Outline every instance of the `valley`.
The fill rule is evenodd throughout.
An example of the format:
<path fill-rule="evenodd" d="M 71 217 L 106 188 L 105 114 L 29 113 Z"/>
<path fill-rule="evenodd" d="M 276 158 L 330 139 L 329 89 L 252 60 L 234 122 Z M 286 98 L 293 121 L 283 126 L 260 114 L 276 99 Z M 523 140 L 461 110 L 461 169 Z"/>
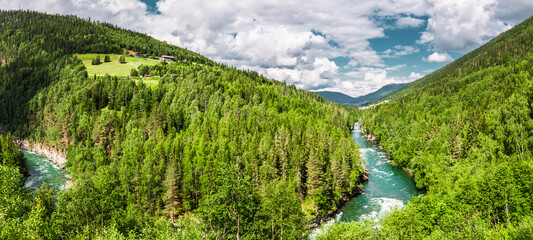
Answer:
<path fill-rule="evenodd" d="M 531 90 L 533 62 L 532 43 L 533 17 L 525 21 L 457 60 L 388 96 L 385 103 L 364 109 L 360 123 L 364 132 L 371 132 L 373 137 L 391 156 L 392 164 L 412 172 L 417 187 L 425 191 L 424 197 L 413 197 L 402 210 L 391 212 L 378 223 L 365 221 L 335 224 L 322 234 L 319 239 L 342 239 L 357 236 L 364 238 L 462 239 L 466 238 L 481 239 L 526 239 L 531 237 L 532 210 L 530 206 L 533 171 L 530 136 L 531 132 Z"/>
<path fill-rule="evenodd" d="M 411 198 L 423 193 L 417 189 L 411 176 L 405 171 L 399 168 L 391 166 L 387 153 L 374 143 L 366 139 L 364 133 L 362 133 L 359 124 L 355 123 L 354 129 L 351 134 L 354 140 L 360 147 L 361 154 L 366 163 L 365 168 L 369 171 L 368 180 L 363 183 L 361 194 L 356 196 L 346 203 L 339 211 L 333 219 L 323 224 L 323 226 L 313 231 L 310 235 L 310 239 L 317 239 L 333 225 L 337 223 L 345 222 L 370 221 L 378 222 L 389 213 L 394 210 L 401 209 L 406 205 Z"/>
<path fill-rule="evenodd" d="M 309 221 L 335 212 L 338 202 L 358 191 L 364 169 L 357 149 L 350 135 L 350 129 L 358 113 L 355 109 L 336 105 L 311 92 L 263 76 L 251 71 L 245 71 L 214 62 L 187 50 L 161 42 L 142 34 L 80 19 L 34 12 L 1 11 L 0 19 L 15 25 L 2 25 L 1 32 L 20 31 L 15 35 L 1 35 L 8 46 L 28 45 L 33 47 L 16 49 L 17 53 L 12 60 L 1 67 L 0 116 L 3 131 L 13 134 L 5 136 L 5 155 L 21 156 L 5 162 L 2 184 L 10 187 L 4 193 L 6 206 L 17 206 L 8 214 L 0 216 L 5 224 L 0 228 L 0 239 L 35 238 L 45 235 L 52 239 L 59 238 L 130 236 L 137 238 L 149 231 L 152 238 L 196 238 L 203 235 L 215 238 L 305 238 Z M 74 184 L 56 198 L 51 188 L 41 187 L 33 195 L 24 189 L 24 179 L 34 166 L 27 166 L 20 152 L 10 144 L 11 137 L 27 140 L 49 149 L 67 153 L 65 167 Z M 125 48 L 144 53 L 148 51 L 157 56 L 167 54 L 175 57 L 176 62 L 158 62 L 154 65 L 144 64 L 135 69 L 142 75 L 162 76 L 158 80 L 118 75 L 117 69 L 100 69 L 102 76 L 91 71 L 87 61 L 97 56 L 113 55 L 112 61 L 94 66 L 101 67 L 111 63 Z M 46 44 L 41 38 L 53 38 L 55 44 Z M 32 210 L 46 212 L 33 219 Z M 39 222 L 39 228 L 29 227 L 31 222 Z M 156 80 L 157 84 L 148 84 L 145 80 Z M 83 45 L 72 43 L 83 40 Z"/>
<path fill-rule="evenodd" d="M 116 25 L 71 15 L 50 14 L 33 11 L 0 9 L 0 132 L 0 239 L 531 239 L 533 235 L 533 17 L 513 26 L 474 50 L 454 60 L 445 52 L 417 58 L 426 68 L 436 61 L 450 61 L 447 65 L 423 76 L 419 73 L 387 78 L 387 73 L 408 68 L 401 57 L 426 50 L 396 44 L 388 49 L 366 51 L 364 56 L 380 53 L 372 68 L 366 62 L 324 57 L 311 60 L 298 51 L 288 51 L 299 56 L 287 59 L 259 56 L 234 58 L 229 62 L 260 61 L 250 69 L 269 69 L 261 72 L 214 61 L 198 53 Z M 364 81 L 405 82 L 422 77 L 407 84 L 388 84 L 375 92 L 356 98 L 336 92 L 319 91 L 345 85 L 349 93 L 383 84 L 359 86 Z M 329 36 L 315 29 L 303 36 L 310 41 L 304 48 L 343 48 L 342 43 L 324 41 Z M 42 156 L 20 149 L 20 140 L 60 157 L 59 169 Z M 242 35 L 231 32 L 222 34 L 225 40 L 234 44 L 240 43 Z M 239 49 L 229 43 L 228 49 L 209 49 L 232 55 Z M 384 59 L 392 59 L 397 65 L 387 66 Z M 167 62 L 143 56 L 163 56 Z M 353 82 L 342 82 L 353 76 L 362 78 Z M 310 66 L 284 66 L 293 62 Z M 345 61 L 344 70 L 336 66 Z M 288 83 L 289 76 L 299 79 Z M 184 32 L 168 33 L 174 37 Z M 358 71 L 347 71 L 356 66 Z"/>

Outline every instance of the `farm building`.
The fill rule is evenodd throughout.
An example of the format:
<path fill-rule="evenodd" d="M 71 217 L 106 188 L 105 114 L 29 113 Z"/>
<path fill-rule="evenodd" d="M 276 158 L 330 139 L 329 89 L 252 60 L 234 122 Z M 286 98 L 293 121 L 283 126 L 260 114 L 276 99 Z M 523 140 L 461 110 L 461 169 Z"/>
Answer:
<path fill-rule="evenodd" d="M 162 55 L 161 58 L 161 60 L 171 61 L 175 62 L 175 58 L 172 56 Z"/>

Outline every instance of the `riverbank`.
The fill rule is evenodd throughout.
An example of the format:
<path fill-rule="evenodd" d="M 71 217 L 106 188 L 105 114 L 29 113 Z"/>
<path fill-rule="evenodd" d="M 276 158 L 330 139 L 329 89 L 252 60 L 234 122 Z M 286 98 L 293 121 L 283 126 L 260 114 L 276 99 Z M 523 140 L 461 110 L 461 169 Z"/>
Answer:
<path fill-rule="evenodd" d="M 387 157 L 387 163 L 392 164 L 393 166 L 400 167 L 394 163 L 394 160 L 391 154 L 376 141 L 376 136 L 371 132 L 367 131 L 364 127 L 365 126 L 360 125 L 360 128 L 361 132 L 366 140 L 371 142 L 377 145 L 377 147 L 385 153 Z M 412 169 L 406 168 L 401 168 L 404 170 L 412 177 L 414 176 Z"/>
<path fill-rule="evenodd" d="M 316 239 L 331 226 L 340 222 L 351 222 L 363 220 L 378 221 L 395 209 L 403 208 L 407 204 L 411 197 L 416 196 L 420 194 L 408 172 L 391 164 L 387 153 L 375 141 L 380 138 L 371 133 L 365 132 L 360 124 L 356 123 L 351 134 L 356 144 L 360 146 L 359 150 L 362 158 L 367 162 L 365 167 L 370 173 L 369 179 L 362 184 L 362 194 L 354 197 L 341 208 L 331 221 L 325 222 L 318 228 L 311 232 L 308 239 Z"/>
<path fill-rule="evenodd" d="M 65 165 L 67 161 L 66 157 L 66 153 L 60 152 L 56 150 L 42 145 L 38 143 L 32 142 L 26 139 L 17 139 L 15 141 L 19 148 L 26 151 L 35 153 L 44 157 L 50 162 L 60 169 L 65 169 Z M 64 186 L 63 190 L 65 190 L 72 186 L 73 186 L 73 182 L 71 178 L 67 174 L 68 179 Z"/>
<path fill-rule="evenodd" d="M 19 148 L 30 152 L 33 152 L 45 157 L 51 162 L 58 167 L 64 170 L 67 159 L 66 158 L 66 153 L 58 152 L 58 151 L 42 145 L 37 143 L 31 142 L 26 139 L 22 139 L 24 140 L 16 140 L 17 145 L 18 143 Z"/>
<path fill-rule="evenodd" d="M 321 226 L 322 223 L 328 222 L 334 218 L 339 212 L 342 207 L 353 198 L 363 193 L 363 189 L 358 186 L 352 190 L 352 194 L 348 194 L 344 195 L 342 199 L 338 202 L 336 206 L 336 210 L 327 214 L 323 215 L 319 215 L 311 220 L 310 224 L 308 227 L 309 231 L 317 228 Z M 366 169 L 364 169 L 363 173 L 359 176 L 358 185 L 362 184 L 366 181 L 368 181 L 369 171 Z"/>
<path fill-rule="evenodd" d="M 377 142 L 376 139 L 375 135 L 371 132 L 366 131 L 363 126 L 360 126 L 360 129 L 363 135 L 366 140 L 376 144 L 379 149 L 386 153 L 388 159 L 387 163 L 393 163 L 393 159 L 390 153 Z"/>
<path fill-rule="evenodd" d="M 35 189 L 39 188 L 46 182 L 47 187 L 54 188 L 57 192 L 66 189 L 66 185 L 69 179 L 66 170 L 59 168 L 50 161 L 47 160 L 44 156 L 31 152 L 24 150 L 20 150 L 23 154 L 25 158 L 25 164 L 26 162 L 28 176 L 25 179 L 24 183 L 24 187 L 28 188 Z"/>
<path fill-rule="evenodd" d="M 336 206 L 336 210 L 331 212 L 324 215 L 319 214 L 316 218 L 311 219 L 310 224 L 308 227 L 309 230 L 313 230 L 321 226 L 322 223 L 328 222 L 332 220 L 340 211 L 346 203 L 350 201 L 353 198 L 363 193 L 363 189 L 360 187 L 364 182 L 368 181 L 369 171 L 365 167 L 363 171 L 359 178 L 357 184 L 357 186 L 353 189 L 351 194 L 345 193 L 341 199 L 337 202 Z M 355 123 L 354 125 L 348 126 L 351 132 L 355 130 Z"/>
<path fill-rule="evenodd" d="M 380 138 L 369 132 L 364 132 L 364 127 L 357 123 L 352 134 L 355 143 L 360 146 L 359 150 L 362 158 L 367 162 L 366 168 L 370 174 L 369 180 L 364 182 L 362 187 L 363 193 L 353 198 L 342 207 L 337 215 L 331 220 L 312 232 L 308 239 L 316 239 L 330 227 L 337 223 L 344 222 L 352 222 L 364 220 L 378 221 L 395 209 L 400 209 L 404 207 L 413 196 L 417 196 L 422 193 L 416 186 L 408 172 L 391 164 L 387 153 L 375 142 Z"/>

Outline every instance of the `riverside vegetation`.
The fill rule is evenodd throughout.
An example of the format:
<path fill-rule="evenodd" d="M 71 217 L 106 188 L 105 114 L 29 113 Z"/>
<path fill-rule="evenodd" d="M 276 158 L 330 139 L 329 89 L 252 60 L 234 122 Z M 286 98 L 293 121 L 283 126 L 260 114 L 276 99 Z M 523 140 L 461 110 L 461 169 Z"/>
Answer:
<path fill-rule="evenodd" d="M 73 186 L 55 196 L 53 191 L 45 186 L 32 193 L 23 188 L 24 161 L 9 135 L 0 137 L 0 239 L 46 239 L 72 238 L 123 239 L 127 238 L 168 239 L 224 238 L 235 239 L 285 239 L 304 238 L 311 218 L 324 216 L 336 210 L 338 202 L 352 195 L 357 190 L 363 170 L 357 147 L 351 138 L 349 127 L 356 121 L 357 110 L 326 101 L 318 95 L 261 76 L 254 72 L 237 70 L 214 62 L 190 51 L 158 41 L 147 36 L 104 23 L 93 22 L 72 16 L 51 15 L 26 11 L 0 11 L 0 122 L 3 130 L 18 138 L 27 139 L 67 154 L 66 167 L 74 182 Z M 178 62 L 139 66 L 138 71 L 158 72 L 159 80 L 152 88 L 134 78 L 113 76 L 88 76 L 86 66 L 74 54 L 122 54 L 125 49 L 152 55 L 173 55 Z"/>
<path fill-rule="evenodd" d="M 365 110 L 361 122 L 365 130 L 374 134 L 376 140 L 392 156 L 393 164 L 411 171 L 418 187 L 427 190 L 426 195 L 412 199 L 406 207 L 387 216 L 376 228 L 373 222 L 352 223 L 335 225 L 321 237 L 325 239 L 356 238 L 373 239 L 377 238 L 444 239 L 533 239 L 533 76 L 533 17 L 498 36 L 483 46 L 441 69 L 407 86 L 388 98 L 389 102 Z"/>

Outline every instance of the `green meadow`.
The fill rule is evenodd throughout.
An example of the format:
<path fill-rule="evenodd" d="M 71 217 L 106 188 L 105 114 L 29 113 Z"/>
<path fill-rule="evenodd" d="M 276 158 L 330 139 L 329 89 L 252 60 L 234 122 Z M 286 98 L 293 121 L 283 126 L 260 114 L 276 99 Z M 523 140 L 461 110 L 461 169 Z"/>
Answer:
<path fill-rule="evenodd" d="M 122 55 L 109 54 L 111 62 L 104 62 L 104 58 L 106 54 L 79 54 L 75 56 L 82 61 L 86 67 L 89 76 L 93 75 L 102 76 L 106 74 L 118 76 L 129 76 L 132 68 L 136 68 L 142 64 L 149 65 L 154 65 L 160 61 L 158 60 L 146 58 L 138 58 L 134 57 L 126 56 L 126 63 L 123 64 L 119 63 L 119 57 Z M 98 65 L 92 65 L 91 63 L 92 59 L 99 55 L 102 63 Z"/>
<path fill-rule="evenodd" d="M 146 78 L 140 77 L 133 77 L 138 81 L 142 81 L 146 86 L 151 88 L 154 89 L 157 85 L 159 82 L 160 77 L 150 77 Z"/>

